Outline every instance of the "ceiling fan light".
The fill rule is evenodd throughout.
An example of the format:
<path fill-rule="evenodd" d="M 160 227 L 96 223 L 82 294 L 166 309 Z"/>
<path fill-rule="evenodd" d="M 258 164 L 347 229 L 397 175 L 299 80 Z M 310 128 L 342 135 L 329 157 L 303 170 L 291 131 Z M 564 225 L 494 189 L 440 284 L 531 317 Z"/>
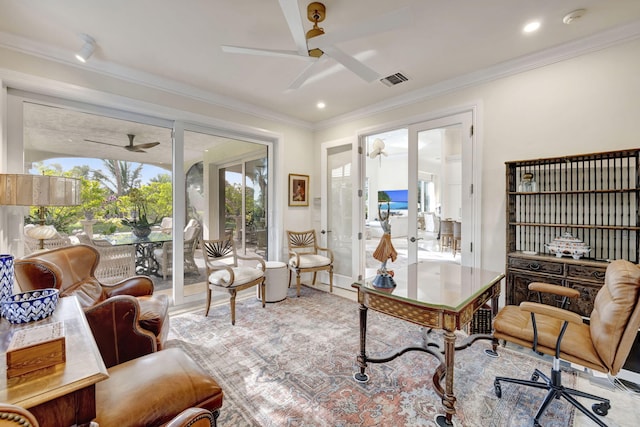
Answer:
<path fill-rule="evenodd" d="M 85 42 L 81 49 L 75 56 L 78 61 L 85 63 L 90 58 L 93 53 L 95 49 L 95 40 L 91 36 L 84 34 L 79 35 Z"/>

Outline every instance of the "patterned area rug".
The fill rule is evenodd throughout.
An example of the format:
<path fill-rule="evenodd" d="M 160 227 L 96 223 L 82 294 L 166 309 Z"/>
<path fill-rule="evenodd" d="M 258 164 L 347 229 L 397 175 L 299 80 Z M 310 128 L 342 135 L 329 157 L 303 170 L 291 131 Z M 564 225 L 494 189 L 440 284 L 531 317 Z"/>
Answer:
<path fill-rule="evenodd" d="M 356 302 L 303 286 L 301 297 L 296 299 L 293 287 L 285 301 L 269 304 L 264 309 L 254 297 L 238 302 L 236 308 L 236 326 L 230 324 L 229 304 L 213 308 L 205 319 L 203 309 L 172 316 L 169 347 L 182 347 L 219 382 L 226 394 L 218 425 L 222 427 L 261 426 L 307 427 L 312 426 L 435 426 L 434 417 L 443 412 L 441 401 L 433 389 L 431 379 L 438 362 L 433 356 L 420 352 L 409 352 L 386 364 L 369 364 L 370 382 L 358 384 L 351 375 L 358 370 L 356 359 L 359 344 L 358 307 Z M 483 353 L 490 345 L 489 341 L 479 341 L 456 354 L 454 385 L 457 399 L 455 426 L 504 427 L 531 426 L 533 417 L 545 393 L 508 384 L 503 384 L 503 398 L 498 400 L 493 391 L 493 377 L 498 375 L 528 378 L 536 367 L 547 373 L 550 365 L 544 361 L 507 349 L 500 349 L 500 358 L 490 358 Z M 380 357 L 405 346 L 422 342 L 423 330 L 418 326 L 369 310 L 367 342 L 367 352 L 370 357 Z M 555 400 L 540 421 L 545 427 L 572 426 L 573 412 L 565 402 Z M 566 374 L 562 376 L 566 385 L 571 386 L 576 377 Z M 433 332 L 429 337 L 437 341 L 441 337 Z"/>

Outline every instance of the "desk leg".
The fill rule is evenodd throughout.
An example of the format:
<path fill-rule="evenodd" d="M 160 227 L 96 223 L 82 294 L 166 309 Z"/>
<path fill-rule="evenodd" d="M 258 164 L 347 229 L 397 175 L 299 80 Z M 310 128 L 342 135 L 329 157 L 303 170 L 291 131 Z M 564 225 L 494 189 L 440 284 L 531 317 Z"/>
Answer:
<path fill-rule="evenodd" d="M 369 378 L 365 371 L 367 365 L 366 346 L 366 335 L 367 315 L 368 307 L 361 303 L 359 310 L 360 336 L 360 352 L 357 358 L 357 362 L 360 367 L 360 372 L 354 374 L 354 379 L 359 382 L 364 383 L 368 382 Z"/>
<path fill-rule="evenodd" d="M 456 337 L 453 331 L 445 330 L 444 332 L 445 360 L 445 388 L 444 393 L 442 396 L 442 402 L 444 406 L 446 415 L 445 416 L 439 415 L 436 418 L 436 423 L 442 427 L 453 425 L 452 419 L 456 412 L 455 407 L 456 398 L 455 398 L 453 389 L 454 371 L 455 342 Z M 435 379 L 438 374 L 436 374 Z"/>

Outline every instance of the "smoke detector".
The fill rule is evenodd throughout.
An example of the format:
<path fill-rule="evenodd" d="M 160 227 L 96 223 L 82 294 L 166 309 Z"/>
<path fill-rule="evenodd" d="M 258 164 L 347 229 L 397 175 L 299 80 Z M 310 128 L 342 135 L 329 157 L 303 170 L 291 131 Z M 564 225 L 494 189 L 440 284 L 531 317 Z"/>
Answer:
<path fill-rule="evenodd" d="M 586 13 L 586 9 L 578 9 L 566 14 L 563 18 L 563 23 L 568 25 L 572 23 L 576 20 L 581 18 Z"/>

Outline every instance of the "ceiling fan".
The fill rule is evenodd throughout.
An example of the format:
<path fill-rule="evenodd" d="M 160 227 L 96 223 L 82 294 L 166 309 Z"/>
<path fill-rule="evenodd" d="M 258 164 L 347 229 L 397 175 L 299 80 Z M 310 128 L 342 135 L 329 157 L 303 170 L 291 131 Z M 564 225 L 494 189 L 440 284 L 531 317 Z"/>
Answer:
<path fill-rule="evenodd" d="M 376 157 L 381 155 L 388 156 L 387 152 L 385 150 L 384 152 L 385 145 L 384 141 L 378 138 L 377 138 L 373 141 L 372 148 L 372 149 L 369 155 L 371 159 L 375 159 Z"/>
<path fill-rule="evenodd" d="M 129 145 L 121 145 L 104 142 L 95 140 L 85 139 L 85 141 L 95 143 L 112 146 L 121 147 L 127 150 L 132 152 L 136 152 L 145 153 L 145 149 L 153 148 L 161 143 L 159 142 L 155 142 L 136 144 L 133 143 L 135 136 L 134 134 L 127 134 L 129 141 Z"/>
<path fill-rule="evenodd" d="M 408 25 L 411 18 L 409 8 L 402 8 L 361 23 L 352 25 L 348 28 L 327 35 L 322 28 L 318 27 L 318 23 L 324 21 L 326 14 L 326 6 L 319 2 L 311 2 L 307 8 L 307 19 L 313 23 L 313 28 L 305 34 L 303 24 L 300 19 L 300 12 L 298 0 L 278 0 L 290 31 L 298 50 L 275 50 L 223 45 L 222 50 L 228 53 L 233 53 L 283 57 L 295 57 L 311 62 L 293 82 L 289 85 L 289 89 L 297 89 L 313 74 L 318 66 L 326 57 L 330 57 L 368 83 L 379 79 L 379 74 L 352 56 L 339 49 L 336 44 L 378 33 L 397 29 Z"/>

